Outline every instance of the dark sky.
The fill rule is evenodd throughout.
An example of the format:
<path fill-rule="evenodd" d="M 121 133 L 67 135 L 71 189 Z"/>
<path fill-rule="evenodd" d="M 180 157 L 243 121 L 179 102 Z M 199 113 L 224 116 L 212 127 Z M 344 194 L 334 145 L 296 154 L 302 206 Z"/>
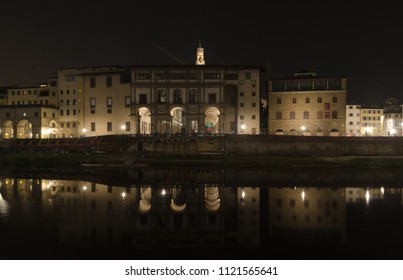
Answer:
<path fill-rule="evenodd" d="M 59 68 L 86 66 L 152 64 L 178 64 L 151 44 L 158 44 L 190 64 L 194 64 L 196 48 L 200 39 L 205 50 L 206 64 L 224 63 L 269 65 L 269 73 L 272 78 L 288 77 L 292 72 L 303 70 L 315 71 L 322 76 L 344 76 L 349 78 L 348 103 L 383 105 L 386 97 L 396 97 L 403 104 L 403 18 L 396 2 L 356 3 L 352 1 L 278 1 L 188 1 L 86 1 L 8 1 L 0 6 L 0 86 L 16 85 L 28 86 L 45 81 Z"/>

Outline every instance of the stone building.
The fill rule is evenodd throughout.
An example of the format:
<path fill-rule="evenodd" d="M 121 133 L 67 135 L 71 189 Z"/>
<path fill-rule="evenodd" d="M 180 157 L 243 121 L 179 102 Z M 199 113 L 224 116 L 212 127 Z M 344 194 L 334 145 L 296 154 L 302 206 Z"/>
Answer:
<path fill-rule="evenodd" d="M 30 105 L 38 105 L 55 106 L 58 110 L 57 117 L 50 127 L 43 127 L 38 131 L 51 131 L 51 134 L 32 133 L 35 138 L 51 137 L 60 138 L 124 134 L 206 134 L 260 134 L 260 90 L 262 70 L 261 66 L 205 65 L 204 50 L 200 44 L 196 52 L 196 65 L 148 65 L 83 67 L 58 69 L 55 77 L 49 78 L 48 82 L 35 87 L 25 88 L 12 87 L 7 90 L 7 105 L 13 106 Z M 1 124 L 3 128 L 13 120 L 9 120 L 2 110 L 7 110 L 1 107 L 0 114 L 3 118 Z M 8 137 L 20 138 L 19 134 L 9 134 Z M 31 134 L 27 133 L 21 138 L 29 138 Z M 26 122 L 32 122 L 27 114 Z"/>
<path fill-rule="evenodd" d="M 269 134 L 286 135 L 327 136 L 344 136 L 346 132 L 346 106 L 347 78 L 341 77 L 327 77 L 319 76 L 314 72 L 304 72 L 302 73 L 294 73 L 291 77 L 269 80 L 268 85 L 268 120 Z"/>

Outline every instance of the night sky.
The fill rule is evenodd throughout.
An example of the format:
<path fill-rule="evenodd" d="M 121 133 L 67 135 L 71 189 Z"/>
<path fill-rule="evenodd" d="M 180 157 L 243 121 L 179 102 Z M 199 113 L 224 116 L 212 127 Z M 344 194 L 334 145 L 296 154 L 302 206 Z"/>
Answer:
<path fill-rule="evenodd" d="M 290 1 L 244 1 L 240 3 L 233 1 L 161 1 L 90 1 L 9 1 L 1 4 L 0 17 L 0 86 L 29 86 L 45 81 L 60 68 L 88 66 L 149 64 L 178 64 L 175 60 L 154 47 L 153 43 L 160 45 L 179 58 L 194 65 L 196 48 L 200 39 L 205 50 L 206 64 L 232 63 L 237 64 L 269 65 L 270 78 L 282 78 L 301 70 L 315 71 L 321 76 L 344 76 L 349 78 L 348 103 L 382 105 L 387 97 L 396 97 L 403 104 L 403 18 L 396 2 L 389 5 L 385 2 L 353 4 L 348 1 L 301 1 L 294 3 Z"/>

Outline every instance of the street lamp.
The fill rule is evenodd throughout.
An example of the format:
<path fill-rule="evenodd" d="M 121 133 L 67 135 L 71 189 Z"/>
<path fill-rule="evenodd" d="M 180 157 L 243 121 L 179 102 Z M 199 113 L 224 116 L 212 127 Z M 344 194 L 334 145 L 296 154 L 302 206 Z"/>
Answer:
<path fill-rule="evenodd" d="M 241 132 L 243 135 L 246 127 L 245 124 L 243 124 L 239 127 L 241 128 Z"/>
<path fill-rule="evenodd" d="M 85 136 L 85 135 L 87 131 L 87 129 L 85 128 L 83 128 L 82 131 L 84 138 Z"/>
<path fill-rule="evenodd" d="M 124 134 L 124 132 L 126 129 L 126 125 L 122 124 L 124 125 L 121 125 L 122 134 Z"/>
<path fill-rule="evenodd" d="M 302 135 L 303 135 L 306 128 L 304 125 L 302 126 L 301 127 Z"/>

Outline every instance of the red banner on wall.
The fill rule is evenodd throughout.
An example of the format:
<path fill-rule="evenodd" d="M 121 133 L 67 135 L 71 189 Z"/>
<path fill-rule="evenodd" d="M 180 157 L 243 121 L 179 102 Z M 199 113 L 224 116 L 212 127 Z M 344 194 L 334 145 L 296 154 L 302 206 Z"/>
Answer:
<path fill-rule="evenodd" d="M 325 108 L 324 110 L 325 114 L 324 114 L 326 119 L 330 118 L 330 103 L 326 103 L 324 104 Z"/>

